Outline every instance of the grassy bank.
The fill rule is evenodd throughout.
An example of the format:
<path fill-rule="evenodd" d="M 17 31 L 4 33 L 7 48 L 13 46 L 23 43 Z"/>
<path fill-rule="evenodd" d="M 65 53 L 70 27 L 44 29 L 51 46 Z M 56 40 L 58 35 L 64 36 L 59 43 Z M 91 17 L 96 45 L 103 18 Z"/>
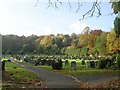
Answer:
<path fill-rule="evenodd" d="M 38 82 L 41 87 L 41 83 L 40 78 L 37 78 L 39 77 L 35 75 L 31 72 L 18 65 L 14 64 L 16 63 L 10 62 L 6 62 L 5 65 L 5 71 L 3 73 L 3 88 L 14 88 L 15 87 L 20 88 L 24 87 L 22 88 L 27 87 L 34 87 L 32 86 L 36 84 L 36 86 Z"/>

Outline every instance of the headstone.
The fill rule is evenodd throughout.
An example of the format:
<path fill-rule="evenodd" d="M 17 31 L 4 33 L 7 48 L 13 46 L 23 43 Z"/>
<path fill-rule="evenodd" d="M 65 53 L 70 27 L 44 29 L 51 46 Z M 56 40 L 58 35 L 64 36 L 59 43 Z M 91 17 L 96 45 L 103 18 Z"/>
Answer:
<path fill-rule="evenodd" d="M 58 61 L 58 70 L 62 69 L 62 60 L 60 58 Z"/>
<path fill-rule="evenodd" d="M 98 61 L 95 61 L 95 66 L 98 66 Z"/>
<path fill-rule="evenodd" d="M 56 64 L 55 60 L 52 60 L 52 68 L 55 69 L 56 69 L 56 67 L 55 62 Z"/>
<path fill-rule="evenodd" d="M 4 59 L 1 63 L 2 66 L 1 67 L 3 72 L 5 69 L 5 63 Z"/>
<path fill-rule="evenodd" d="M 71 68 L 75 70 L 77 69 L 76 63 L 77 62 L 73 61 L 71 63 Z"/>
<path fill-rule="evenodd" d="M 90 61 L 90 66 L 91 68 L 95 68 L 95 62 L 94 61 Z"/>
<path fill-rule="evenodd" d="M 88 60 L 86 63 L 86 67 L 90 67 L 90 62 Z"/>
<path fill-rule="evenodd" d="M 41 60 L 41 65 L 45 65 L 46 64 L 46 60 Z"/>
<path fill-rule="evenodd" d="M 11 62 L 11 59 L 8 59 L 8 62 Z"/>
<path fill-rule="evenodd" d="M 68 66 L 69 63 L 68 60 L 65 60 L 65 66 Z"/>
<path fill-rule="evenodd" d="M 81 61 L 82 65 L 85 65 L 85 60 L 83 60 Z"/>
<path fill-rule="evenodd" d="M 52 60 L 47 60 L 47 64 L 48 66 L 52 65 Z"/>
<path fill-rule="evenodd" d="M 35 66 L 39 65 L 39 61 L 35 61 Z"/>

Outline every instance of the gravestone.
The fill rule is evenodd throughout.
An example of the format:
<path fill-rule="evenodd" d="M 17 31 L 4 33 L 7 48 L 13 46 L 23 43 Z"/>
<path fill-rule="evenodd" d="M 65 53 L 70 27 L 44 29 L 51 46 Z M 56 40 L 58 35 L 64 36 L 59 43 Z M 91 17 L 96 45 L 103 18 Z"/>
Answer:
<path fill-rule="evenodd" d="M 65 66 L 68 66 L 69 63 L 68 60 L 65 60 Z"/>
<path fill-rule="evenodd" d="M 95 68 L 95 62 L 94 61 L 90 61 L 90 66 L 91 68 Z"/>
<path fill-rule="evenodd" d="M 46 64 L 46 60 L 41 60 L 41 65 L 45 65 Z"/>
<path fill-rule="evenodd" d="M 82 65 L 85 65 L 85 61 L 83 60 L 81 61 Z"/>
<path fill-rule="evenodd" d="M 95 61 L 95 66 L 98 66 L 98 61 Z"/>
<path fill-rule="evenodd" d="M 37 61 L 39 60 L 35 61 L 35 66 L 39 65 L 39 61 Z"/>
<path fill-rule="evenodd" d="M 86 63 L 86 67 L 90 67 L 90 62 L 88 60 Z"/>
<path fill-rule="evenodd" d="M 62 60 L 60 58 L 58 61 L 58 70 L 62 69 Z"/>
<path fill-rule="evenodd" d="M 11 62 L 11 59 L 8 59 L 8 62 Z"/>
<path fill-rule="evenodd" d="M 76 63 L 77 62 L 73 61 L 71 63 L 71 68 L 75 70 L 77 69 Z"/>
<path fill-rule="evenodd" d="M 3 60 L 4 61 L 0 61 L 0 68 L 3 72 L 5 69 L 5 61 Z"/>
<path fill-rule="evenodd" d="M 56 69 L 55 60 L 52 60 L 52 68 L 55 69 Z"/>
<path fill-rule="evenodd" d="M 47 60 L 47 64 L 48 66 L 52 65 L 52 60 Z"/>

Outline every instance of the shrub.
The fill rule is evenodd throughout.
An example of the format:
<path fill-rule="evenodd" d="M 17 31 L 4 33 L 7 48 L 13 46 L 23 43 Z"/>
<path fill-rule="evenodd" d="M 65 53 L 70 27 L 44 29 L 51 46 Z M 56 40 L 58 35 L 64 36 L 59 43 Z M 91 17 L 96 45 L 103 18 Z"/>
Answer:
<path fill-rule="evenodd" d="M 106 60 L 104 58 L 100 58 L 102 59 L 99 59 L 98 65 L 100 69 L 106 68 L 107 64 Z"/>
<path fill-rule="evenodd" d="M 117 67 L 120 68 L 120 55 L 117 55 L 116 60 Z"/>
<path fill-rule="evenodd" d="M 60 58 L 60 61 L 59 59 L 57 63 L 54 59 L 52 62 L 52 68 L 55 69 L 59 70 L 62 69 L 62 60 Z"/>

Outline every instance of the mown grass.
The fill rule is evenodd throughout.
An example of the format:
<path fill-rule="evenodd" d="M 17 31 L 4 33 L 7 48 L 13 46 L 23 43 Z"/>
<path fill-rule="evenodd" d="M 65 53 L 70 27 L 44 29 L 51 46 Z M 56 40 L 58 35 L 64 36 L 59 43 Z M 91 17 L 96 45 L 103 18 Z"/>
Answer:
<path fill-rule="evenodd" d="M 5 71 L 9 73 L 11 76 L 12 74 L 12 77 L 19 81 L 26 80 L 36 80 L 39 78 L 31 72 L 26 70 L 22 67 L 18 65 L 14 64 L 16 63 L 10 62 L 6 62 L 5 65 Z"/>
<path fill-rule="evenodd" d="M 77 69 L 75 70 L 71 69 L 70 63 L 72 62 L 70 61 L 75 61 L 70 59 L 67 61 L 69 61 L 69 65 L 67 66 L 64 65 L 64 60 L 61 61 L 63 61 L 63 65 L 62 70 L 54 70 L 53 71 L 52 66 L 45 66 L 47 65 L 37 66 L 37 67 L 41 68 L 55 72 L 60 73 L 71 75 L 75 75 L 88 74 L 117 74 L 118 72 L 118 70 L 114 70 L 104 69 L 98 69 L 97 67 L 95 68 L 88 68 L 84 65 L 82 65 L 81 60 L 76 60 L 77 65 Z M 86 63 L 88 60 L 85 60 Z"/>

